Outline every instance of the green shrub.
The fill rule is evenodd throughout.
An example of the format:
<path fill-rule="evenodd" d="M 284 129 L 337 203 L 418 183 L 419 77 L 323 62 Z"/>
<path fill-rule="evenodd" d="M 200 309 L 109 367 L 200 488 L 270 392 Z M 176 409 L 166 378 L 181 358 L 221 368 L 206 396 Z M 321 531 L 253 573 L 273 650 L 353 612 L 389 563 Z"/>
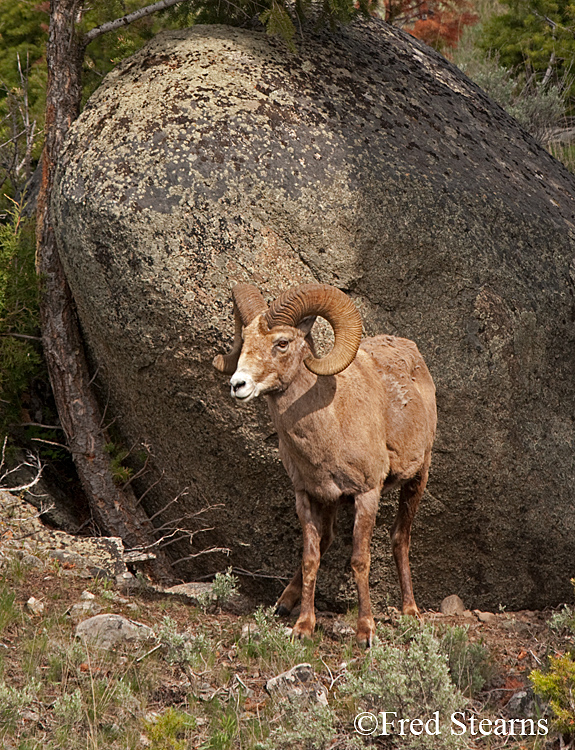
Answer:
<path fill-rule="evenodd" d="M 36 698 L 36 693 L 39 685 L 33 682 L 20 689 L 5 684 L 5 682 L 0 682 L 0 739 L 6 731 L 13 731 L 23 710 L 31 705 Z"/>
<path fill-rule="evenodd" d="M 124 461 L 129 455 L 129 451 L 120 447 L 115 442 L 109 442 L 104 447 L 105 452 L 110 456 L 110 470 L 115 483 L 123 486 L 131 478 L 134 472 L 132 468 L 124 465 Z"/>
<path fill-rule="evenodd" d="M 575 173 L 575 144 L 567 142 L 559 142 L 551 140 L 546 145 L 547 150 L 558 160 L 562 162 L 571 172 Z"/>
<path fill-rule="evenodd" d="M 311 661 L 313 655 L 314 645 L 313 641 L 290 638 L 286 632 L 286 628 L 274 614 L 272 608 L 266 609 L 260 607 L 254 614 L 255 623 L 253 632 L 242 646 L 245 656 L 258 659 L 263 666 L 278 672 L 290 668 L 296 664 Z"/>
<path fill-rule="evenodd" d="M 39 334 L 38 288 L 35 270 L 35 243 L 32 221 L 22 219 L 22 206 L 15 205 L 7 223 L 0 224 L 0 437 L 4 434 L 9 424 L 21 421 L 20 416 L 22 394 L 40 370 L 41 360 L 39 345 L 34 343 Z"/>
<path fill-rule="evenodd" d="M 550 76 L 554 79 L 561 78 L 572 71 L 572 62 L 575 51 L 575 41 L 572 29 L 575 11 L 569 0 L 537 0 L 533 2 L 519 2 L 515 0 L 500 0 L 499 7 L 484 24 L 478 40 L 480 48 L 486 51 L 497 51 L 503 64 L 508 68 L 525 70 L 527 76 L 542 80 Z M 568 84 L 570 97 L 575 93 L 574 82 L 572 78 Z"/>
<path fill-rule="evenodd" d="M 238 592 L 237 588 L 238 578 L 234 576 L 231 567 L 224 573 L 217 573 L 214 578 L 211 591 L 198 595 L 197 600 L 199 605 L 202 610 L 206 611 L 213 606 L 223 606 Z"/>
<path fill-rule="evenodd" d="M 560 633 L 566 631 L 575 634 L 575 610 L 565 603 L 560 611 L 554 613 L 549 620 L 549 626 L 555 631 Z M 575 578 L 571 579 L 571 583 L 575 590 Z"/>
<path fill-rule="evenodd" d="M 233 596 L 237 593 L 237 588 L 238 578 L 232 574 L 232 567 L 229 567 L 225 573 L 217 573 L 214 578 L 212 590 L 214 595 L 219 603 L 226 603 Z"/>
<path fill-rule="evenodd" d="M 285 712 L 281 717 L 281 724 L 273 730 L 264 742 L 256 744 L 256 750 L 289 750 L 296 748 L 303 750 L 328 750 L 336 736 L 335 712 L 328 706 L 316 705 L 302 706 L 296 703 L 288 705 Z M 357 742 L 353 745 L 347 744 L 345 748 L 362 747 Z"/>
<path fill-rule="evenodd" d="M 488 649 L 482 644 L 469 641 L 467 628 L 456 626 L 449 626 L 439 635 L 442 652 L 446 654 L 451 678 L 456 688 L 466 696 L 472 697 L 478 693 L 492 674 L 493 666 Z"/>
<path fill-rule="evenodd" d="M 191 746 L 189 743 L 190 733 L 194 731 L 196 727 L 196 722 L 194 717 L 183 711 L 169 707 L 166 711 L 154 720 L 145 722 L 146 732 L 148 737 L 150 750 L 187 750 Z"/>
<path fill-rule="evenodd" d="M 451 680 L 457 689 L 468 697 L 472 697 L 481 690 L 486 681 L 491 677 L 493 669 L 491 657 L 487 648 L 480 643 L 474 643 L 469 640 L 467 627 L 443 625 L 437 625 L 429 623 L 423 625 L 416 619 L 410 616 L 401 616 L 396 624 L 395 630 L 383 627 L 379 629 L 387 640 L 408 644 L 419 632 L 424 631 L 437 638 L 440 650 L 446 657 Z"/>
<path fill-rule="evenodd" d="M 465 746 L 465 739 L 458 735 L 453 735 L 444 727 L 449 727 L 452 713 L 462 710 L 467 701 L 456 688 L 450 677 L 447 656 L 442 650 L 442 644 L 429 627 L 417 630 L 415 625 L 409 626 L 405 617 L 396 633 L 389 628 L 379 628 L 373 645 L 358 671 L 350 674 L 340 690 L 352 699 L 355 711 L 385 712 L 396 712 L 396 720 L 417 718 L 427 722 L 439 711 L 441 734 L 435 735 L 406 733 L 401 738 L 402 746 L 427 750 L 449 750 Z"/>
<path fill-rule="evenodd" d="M 85 660 L 85 649 L 78 639 L 65 644 L 57 643 L 53 644 L 50 652 L 47 656 L 48 668 L 45 673 L 45 676 L 49 682 L 56 683 L 66 683 L 69 674 L 77 672 L 80 666 Z"/>
<path fill-rule="evenodd" d="M 58 724 L 57 731 L 60 736 L 65 736 L 74 725 L 81 723 L 84 719 L 84 708 L 81 690 L 77 688 L 71 693 L 65 693 L 58 697 L 55 702 L 53 708 L 54 716 Z"/>
<path fill-rule="evenodd" d="M 567 631 L 568 632 L 575 632 L 575 612 L 573 608 L 565 604 L 560 611 L 553 614 L 549 620 L 549 625 L 551 629 L 559 633 Z"/>
<path fill-rule="evenodd" d="M 555 715 L 553 722 L 555 726 L 561 733 L 570 737 L 575 737 L 575 659 L 572 654 L 568 653 L 557 657 L 550 656 L 549 671 L 545 673 L 536 669 L 529 675 L 534 688 L 535 693 L 548 700 Z"/>
<path fill-rule="evenodd" d="M 367 15 L 373 7 L 365 0 L 326 0 L 320 3 L 313 3 L 309 0 L 297 0 L 293 3 L 282 0 L 237 0 L 233 2 L 208 2 L 204 0 L 187 0 L 166 11 L 167 17 L 182 26 L 188 26 L 193 23 L 212 24 L 244 25 L 248 21 L 258 19 L 266 28 L 267 33 L 281 37 L 289 48 L 295 52 L 294 38 L 298 29 L 300 33 L 306 18 L 314 18 L 316 22 L 326 23 L 333 27 L 338 23 L 347 23 L 360 13 Z"/>
<path fill-rule="evenodd" d="M 169 617 L 165 617 L 158 632 L 158 639 L 165 649 L 165 658 L 171 664 L 176 664 L 182 667 L 189 667 L 193 669 L 205 669 L 213 660 L 214 646 L 210 639 L 203 634 L 193 635 L 189 633 L 180 633 L 177 629 L 177 623 Z"/>
<path fill-rule="evenodd" d="M 554 724 L 557 730 L 568 737 L 575 738 L 575 655 L 573 651 L 549 658 L 549 667 L 547 671 L 537 670 L 532 671 L 529 677 L 534 687 L 535 693 L 547 700 L 555 715 Z M 549 622 L 550 627 L 558 633 L 575 633 L 575 612 L 571 607 L 564 605 L 561 611 L 553 614 Z M 575 579 L 570 580 L 575 589 Z"/>
<path fill-rule="evenodd" d="M 231 750 L 239 734 L 240 728 L 239 713 L 234 705 L 222 706 L 217 699 L 212 702 L 211 706 L 213 713 L 210 725 L 210 735 L 206 742 L 202 744 L 200 750 Z"/>

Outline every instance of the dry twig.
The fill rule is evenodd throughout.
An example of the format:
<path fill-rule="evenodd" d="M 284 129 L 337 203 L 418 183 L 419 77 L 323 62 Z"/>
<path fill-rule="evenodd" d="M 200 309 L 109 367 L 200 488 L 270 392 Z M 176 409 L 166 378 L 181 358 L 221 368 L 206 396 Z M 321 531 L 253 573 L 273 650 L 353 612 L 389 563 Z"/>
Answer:
<path fill-rule="evenodd" d="M 19 492 L 27 490 L 35 486 L 40 481 L 44 467 L 38 454 L 28 452 L 25 460 L 12 469 L 6 469 L 6 449 L 8 437 L 6 436 L 3 443 L 0 460 L 0 488 L 9 492 Z M 4 482 L 9 476 L 14 474 L 25 467 L 28 467 L 34 470 L 35 475 L 32 481 L 18 486 L 5 486 Z"/>

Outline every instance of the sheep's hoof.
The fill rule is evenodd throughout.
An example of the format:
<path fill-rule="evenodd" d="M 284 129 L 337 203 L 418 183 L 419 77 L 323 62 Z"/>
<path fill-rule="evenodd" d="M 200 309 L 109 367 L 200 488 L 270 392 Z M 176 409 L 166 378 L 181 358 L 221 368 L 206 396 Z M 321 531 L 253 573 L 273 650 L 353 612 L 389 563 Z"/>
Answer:
<path fill-rule="evenodd" d="M 374 629 L 358 629 L 356 636 L 356 640 L 359 647 L 365 649 L 371 648 Z"/>
<path fill-rule="evenodd" d="M 290 611 L 286 606 L 282 604 L 278 604 L 276 608 L 275 613 L 277 616 L 283 617 L 288 616 L 290 615 Z"/>
<path fill-rule="evenodd" d="M 315 621 L 313 624 L 309 622 L 304 622 L 302 623 L 296 622 L 293 628 L 292 633 L 292 638 L 303 639 L 312 639 L 315 626 Z"/>
<path fill-rule="evenodd" d="M 357 643 L 359 647 L 363 649 L 367 649 L 371 648 L 371 644 L 372 638 L 371 634 L 360 634 L 358 633 L 356 637 Z"/>
<path fill-rule="evenodd" d="M 410 603 L 402 606 L 402 614 L 416 617 L 420 617 L 420 613 L 416 604 L 414 603 Z"/>
<path fill-rule="evenodd" d="M 359 646 L 366 649 L 370 648 L 372 644 L 372 639 L 375 632 L 375 623 L 372 617 L 363 617 L 358 620 L 356 639 Z"/>

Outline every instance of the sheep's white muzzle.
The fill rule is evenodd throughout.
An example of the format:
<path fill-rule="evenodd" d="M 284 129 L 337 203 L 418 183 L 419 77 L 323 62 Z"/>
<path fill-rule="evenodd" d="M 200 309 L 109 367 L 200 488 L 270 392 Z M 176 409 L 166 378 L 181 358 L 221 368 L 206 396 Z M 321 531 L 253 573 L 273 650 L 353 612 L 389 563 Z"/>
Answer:
<path fill-rule="evenodd" d="M 230 380 L 231 388 L 231 396 L 237 400 L 245 402 L 250 400 L 256 396 L 258 392 L 257 386 L 253 379 L 248 373 L 240 371 L 236 371 Z"/>

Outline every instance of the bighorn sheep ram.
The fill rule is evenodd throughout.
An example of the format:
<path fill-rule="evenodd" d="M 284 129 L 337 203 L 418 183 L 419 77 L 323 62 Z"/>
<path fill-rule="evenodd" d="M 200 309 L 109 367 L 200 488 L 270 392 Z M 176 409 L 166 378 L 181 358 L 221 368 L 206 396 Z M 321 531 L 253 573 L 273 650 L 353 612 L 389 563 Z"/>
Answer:
<path fill-rule="evenodd" d="M 266 395 L 272 419 L 278 434 L 280 457 L 294 485 L 297 511 L 303 530 L 303 558 L 301 566 L 277 602 L 277 613 L 288 614 L 301 599 L 301 612 L 293 630 L 296 636 L 311 636 L 315 627 L 314 592 L 320 557 L 333 541 L 337 501 L 344 497 L 355 499 L 352 564 L 359 600 L 357 638 L 360 644 L 369 646 L 375 629 L 369 594 L 370 545 L 381 492 L 400 486 L 399 508 L 391 532 L 393 554 L 398 570 L 404 614 L 417 614 L 408 557 L 412 521 L 426 485 L 436 424 L 435 389 L 431 376 L 414 342 L 384 334 L 362 340 L 362 321 L 356 306 L 342 291 L 324 284 L 308 284 L 287 290 L 268 307 L 261 293 L 253 285 L 239 284 L 233 288 L 235 335 L 233 349 L 228 355 L 218 355 L 212 364 L 220 371 L 231 375 L 231 395 L 239 402 L 247 402 L 259 395 Z M 317 358 L 310 332 L 317 315 L 327 319 L 334 331 L 334 348 L 324 358 Z"/>

